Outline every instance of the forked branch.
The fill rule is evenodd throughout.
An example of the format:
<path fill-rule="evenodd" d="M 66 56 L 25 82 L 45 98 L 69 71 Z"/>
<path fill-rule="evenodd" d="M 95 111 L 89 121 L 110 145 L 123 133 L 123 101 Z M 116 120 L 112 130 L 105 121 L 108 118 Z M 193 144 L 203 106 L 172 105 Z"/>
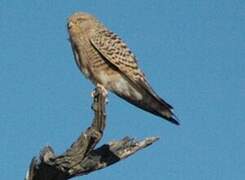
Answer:
<path fill-rule="evenodd" d="M 40 154 L 38 158 L 36 157 L 33 158 L 29 167 L 25 180 L 66 180 L 76 176 L 81 176 L 106 167 L 111 165 L 133 154 L 139 150 L 145 148 L 153 143 L 159 139 L 157 137 L 153 137 L 147 138 L 143 140 L 136 140 L 132 138 L 126 137 L 121 140 L 111 142 L 100 147 L 95 150 L 95 147 L 102 137 L 105 126 L 106 116 L 106 112 L 105 108 L 106 104 L 106 97 L 102 91 L 103 91 L 99 86 L 95 90 L 93 103 L 92 106 L 95 115 L 91 126 L 83 133 L 79 137 L 71 146 L 66 152 L 60 155 L 56 156 L 54 152 L 50 146 L 44 147 Z"/>

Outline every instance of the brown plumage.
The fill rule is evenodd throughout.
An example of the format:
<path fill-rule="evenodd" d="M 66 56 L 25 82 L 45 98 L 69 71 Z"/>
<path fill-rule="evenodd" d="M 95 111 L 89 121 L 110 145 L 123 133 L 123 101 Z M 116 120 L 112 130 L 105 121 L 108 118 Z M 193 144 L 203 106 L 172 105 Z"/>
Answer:
<path fill-rule="evenodd" d="M 85 13 L 78 12 L 70 17 L 67 24 L 70 40 L 76 63 L 85 76 L 95 84 L 101 84 L 104 88 L 113 92 L 120 97 L 134 105 L 144 110 L 164 118 L 169 121 L 175 124 L 179 124 L 175 115 L 173 114 L 172 107 L 157 95 L 150 86 L 141 70 L 139 69 L 135 55 L 130 50 L 127 46 L 117 35 L 110 31 L 92 15 Z"/>

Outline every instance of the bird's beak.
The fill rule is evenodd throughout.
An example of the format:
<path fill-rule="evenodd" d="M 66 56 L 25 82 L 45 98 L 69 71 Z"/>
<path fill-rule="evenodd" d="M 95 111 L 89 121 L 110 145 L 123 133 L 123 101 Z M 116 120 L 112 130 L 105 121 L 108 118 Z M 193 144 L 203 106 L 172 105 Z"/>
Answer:
<path fill-rule="evenodd" d="M 67 24 L 68 31 L 69 30 L 70 30 L 74 24 L 73 22 L 69 21 Z"/>

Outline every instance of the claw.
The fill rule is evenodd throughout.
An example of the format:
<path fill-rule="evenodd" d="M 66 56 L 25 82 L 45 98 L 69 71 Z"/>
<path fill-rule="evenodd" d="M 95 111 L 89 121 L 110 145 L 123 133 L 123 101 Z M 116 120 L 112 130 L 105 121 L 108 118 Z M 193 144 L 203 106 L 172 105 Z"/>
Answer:
<path fill-rule="evenodd" d="M 98 83 L 95 85 L 103 90 L 102 91 L 103 96 L 107 96 L 108 92 L 106 88 L 102 85 Z"/>
<path fill-rule="evenodd" d="M 94 98 L 95 96 L 95 91 L 94 89 L 91 93 L 91 97 Z"/>

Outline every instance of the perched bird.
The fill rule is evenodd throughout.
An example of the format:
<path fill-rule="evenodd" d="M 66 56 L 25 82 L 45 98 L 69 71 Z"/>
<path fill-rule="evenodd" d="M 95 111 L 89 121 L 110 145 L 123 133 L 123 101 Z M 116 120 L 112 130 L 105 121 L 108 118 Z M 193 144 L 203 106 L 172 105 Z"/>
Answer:
<path fill-rule="evenodd" d="M 178 118 L 174 115 L 172 106 L 159 97 L 153 90 L 146 79 L 142 71 L 139 69 L 135 55 L 132 52 L 122 40 L 116 34 L 112 32 L 96 19 L 96 17 L 87 13 L 82 12 L 78 12 L 69 17 L 67 25 L 69 34 L 69 38 L 72 48 L 75 60 L 77 65 L 87 78 L 91 80 L 95 85 L 99 85 L 112 92 L 132 104 L 144 110 L 161 117 L 179 126 Z"/>

